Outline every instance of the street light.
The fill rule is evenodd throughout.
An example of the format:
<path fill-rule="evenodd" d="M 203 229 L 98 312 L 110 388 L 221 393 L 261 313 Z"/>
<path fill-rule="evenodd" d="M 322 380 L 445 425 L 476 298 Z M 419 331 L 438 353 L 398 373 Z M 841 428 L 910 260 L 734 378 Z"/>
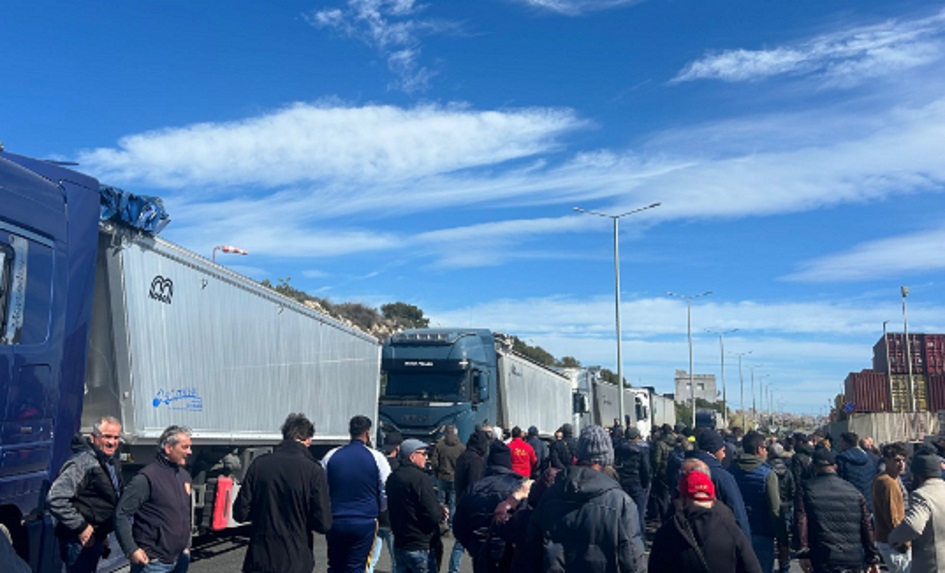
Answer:
<path fill-rule="evenodd" d="M 647 206 L 616 215 L 586 210 L 576 207 L 572 210 L 583 213 L 613 219 L 614 245 L 615 291 L 615 313 L 617 348 L 617 374 L 618 412 L 622 426 L 626 425 L 624 403 L 624 399 L 622 367 L 622 344 L 620 302 L 619 236 L 618 223 L 620 218 L 660 206 L 660 203 L 654 203 Z"/>
<path fill-rule="evenodd" d="M 740 388 L 740 409 L 742 413 L 742 430 L 745 430 L 745 415 L 744 392 L 744 383 L 742 367 L 742 356 L 753 353 L 750 349 L 749 351 L 738 353 L 732 353 L 738 356 Z"/>
<path fill-rule="evenodd" d="M 910 411 L 916 412 L 915 394 L 912 361 L 908 331 L 908 325 L 906 309 L 906 299 L 909 293 L 909 286 L 901 286 L 902 308 L 904 323 L 905 353 L 908 366 L 909 386 L 910 384 L 909 392 L 911 403 Z"/>
<path fill-rule="evenodd" d="M 248 255 L 248 252 L 242 249 L 232 246 L 226 245 L 221 246 L 215 246 L 212 252 L 212 261 L 215 263 L 216 252 L 219 250 L 225 253 L 231 254 Z"/>
<path fill-rule="evenodd" d="M 668 296 L 685 299 L 687 302 L 687 327 L 688 339 L 689 361 L 689 380 L 692 415 L 692 429 L 694 430 L 696 426 L 696 408 L 694 387 L 693 378 L 693 353 L 691 329 L 691 301 L 696 298 L 711 295 L 712 291 L 706 291 L 696 295 L 682 295 L 671 292 L 666 293 Z"/>
<path fill-rule="evenodd" d="M 725 334 L 730 334 L 738 331 L 740 329 L 737 328 L 725 331 L 714 331 L 706 328 L 706 332 L 718 335 L 720 343 L 721 363 L 722 396 L 724 424 L 727 429 L 728 427 L 727 402 L 726 392 L 725 371 L 725 358 L 724 342 L 723 338 Z"/>
<path fill-rule="evenodd" d="M 751 387 L 752 409 L 751 411 L 753 424 L 757 425 L 757 416 L 755 395 L 755 391 L 754 380 L 755 380 L 754 373 L 754 368 L 764 366 L 759 364 L 760 365 L 754 365 L 750 367 L 751 377 Z"/>

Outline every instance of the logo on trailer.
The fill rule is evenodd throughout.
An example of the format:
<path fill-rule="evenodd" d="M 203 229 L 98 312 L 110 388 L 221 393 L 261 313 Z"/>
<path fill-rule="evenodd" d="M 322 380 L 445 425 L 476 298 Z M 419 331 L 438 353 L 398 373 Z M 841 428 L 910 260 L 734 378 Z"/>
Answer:
<path fill-rule="evenodd" d="M 173 293 L 173 283 L 171 279 L 156 275 L 152 281 L 149 293 L 149 297 L 160 302 L 171 304 Z"/>

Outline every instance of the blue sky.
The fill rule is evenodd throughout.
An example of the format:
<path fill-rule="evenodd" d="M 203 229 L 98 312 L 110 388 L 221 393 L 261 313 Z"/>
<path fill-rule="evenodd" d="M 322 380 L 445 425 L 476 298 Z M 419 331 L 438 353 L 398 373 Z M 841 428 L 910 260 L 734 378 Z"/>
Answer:
<path fill-rule="evenodd" d="M 660 201 L 662 206 L 622 219 L 620 238 L 624 372 L 629 381 L 671 392 L 674 369 L 687 369 L 686 303 L 665 293 L 714 293 L 692 303 L 695 372 L 720 374 L 719 338 L 704 331 L 739 330 L 725 337 L 726 352 L 743 354 L 743 377 L 769 385 L 787 410 L 821 413 L 850 371 L 868 368 L 885 320 L 893 332 L 903 330 L 900 285 L 910 285 L 909 329 L 945 333 L 945 200 L 945 3 L 928 1 L 732 2 L 585 0 L 500 0 L 416 2 L 408 0 L 51 2 L 7 3 L 0 14 L 0 70 L 3 80 L 0 139 L 10 152 L 80 162 L 79 169 L 115 186 L 162 197 L 173 221 L 163 236 L 209 258 L 215 245 L 232 244 L 251 253 L 219 260 L 256 280 L 291 277 L 292 285 L 335 302 L 358 301 L 374 306 L 400 300 L 421 306 L 437 325 L 486 327 L 513 333 L 556 354 L 615 369 L 613 243 L 611 221 L 574 212 L 573 207 L 618 214 Z M 737 357 L 728 354 L 725 367 L 730 405 L 739 407 Z"/>

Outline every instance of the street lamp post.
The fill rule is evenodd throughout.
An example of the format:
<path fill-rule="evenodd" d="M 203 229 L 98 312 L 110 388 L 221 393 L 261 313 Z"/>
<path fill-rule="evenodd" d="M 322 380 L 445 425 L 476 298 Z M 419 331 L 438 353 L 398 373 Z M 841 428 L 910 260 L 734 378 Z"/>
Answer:
<path fill-rule="evenodd" d="M 668 296 L 685 299 L 687 303 L 687 329 L 689 362 L 689 380 L 692 415 L 692 424 L 691 428 L 694 430 L 696 426 L 696 408 L 693 375 L 693 352 L 691 328 L 691 303 L 693 299 L 711 295 L 712 291 L 706 291 L 696 295 L 682 295 L 671 292 L 667 292 Z"/>
<path fill-rule="evenodd" d="M 620 298 L 619 238 L 618 222 L 620 218 L 657 207 L 661 203 L 654 203 L 647 206 L 616 215 L 581 209 L 574 206 L 573 210 L 578 212 L 612 219 L 613 223 L 614 245 L 615 291 L 615 313 L 617 348 L 617 377 L 618 413 L 622 427 L 626 425 L 624 403 L 623 375 L 622 370 L 622 344 Z"/>
<path fill-rule="evenodd" d="M 908 329 L 908 325 L 906 309 L 906 299 L 909 293 L 908 286 L 901 286 L 902 308 L 904 323 L 905 353 L 908 367 L 909 385 L 909 393 L 911 401 L 910 406 L 910 411 L 916 412 L 915 391 L 913 373 L 913 359 L 911 354 Z"/>
<path fill-rule="evenodd" d="M 749 351 L 739 353 L 735 353 L 738 357 L 738 362 L 740 386 L 740 409 L 742 413 L 742 430 L 745 431 L 745 414 L 744 391 L 744 381 L 742 367 L 742 356 L 753 353 L 750 349 Z"/>
<path fill-rule="evenodd" d="M 739 330 L 736 328 L 725 331 L 713 331 L 706 328 L 706 332 L 714 334 L 718 334 L 720 343 L 721 365 L 722 396 L 723 406 L 723 422 L 726 428 L 728 428 L 727 398 L 726 393 L 725 368 L 725 364 L 724 335 L 733 333 Z"/>

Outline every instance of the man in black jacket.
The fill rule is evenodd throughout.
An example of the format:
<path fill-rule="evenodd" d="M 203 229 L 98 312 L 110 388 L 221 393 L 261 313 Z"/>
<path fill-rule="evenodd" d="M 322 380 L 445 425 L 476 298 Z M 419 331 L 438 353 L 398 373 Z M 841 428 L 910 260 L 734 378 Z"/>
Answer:
<path fill-rule="evenodd" d="M 115 531 L 121 547 L 131 563 L 130 573 L 163 573 L 174 570 L 180 560 L 188 561 L 192 523 L 191 516 L 191 477 L 184 467 L 191 452 L 190 429 L 175 425 L 166 428 L 159 439 L 159 449 L 155 460 L 146 466 L 134 476 L 125 488 L 116 508 Z"/>
<path fill-rule="evenodd" d="M 853 485 L 839 477 L 836 470 L 836 454 L 825 448 L 817 448 L 811 458 L 815 476 L 802 483 L 795 505 L 795 517 L 797 532 L 798 557 L 805 572 L 822 573 L 832 573 L 836 571 L 860 571 L 865 561 L 868 573 L 878 573 L 879 553 L 873 538 L 873 532 L 865 500 Z"/>
<path fill-rule="evenodd" d="M 435 554 L 430 548 L 434 537 L 439 535 L 439 522 L 447 516 L 447 510 L 439 504 L 430 476 L 424 472 L 428 456 L 428 445 L 416 439 L 407 439 L 400 446 L 401 465 L 388 477 L 386 488 L 391 526 L 394 538 L 397 573 L 434 573 L 438 570 Z"/>
<path fill-rule="evenodd" d="M 60 544 L 61 556 L 68 573 L 81 573 L 94 572 L 103 553 L 107 536 L 113 529 L 115 508 L 121 493 L 120 472 L 115 455 L 119 445 L 121 426 L 116 418 L 104 417 L 93 424 L 92 432 L 87 440 L 77 434 L 73 441 L 73 449 L 78 452 L 64 464 L 58 476 L 51 486 L 47 498 L 48 509 L 56 521 L 56 534 Z"/>
<path fill-rule="evenodd" d="M 283 441 L 269 454 L 261 456 L 250 465 L 233 508 L 234 519 L 241 522 L 252 522 L 250 541 L 242 566 L 243 573 L 310 573 L 314 566 L 312 530 L 324 534 L 331 526 L 330 500 L 327 479 L 322 467 L 309 451 L 315 427 L 303 414 L 290 414 L 282 427 Z"/>
<path fill-rule="evenodd" d="M 647 492 L 651 482 L 651 473 L 649 450 L 639 443 L 641 435 L 637 427 L 629 426 L 622 438 L 615 443 L 615 462 L 614 466 L 617 471 L 620 485 L 634 501 L 639 511 L 641 531 L 645 531 L 645 519 Z"/>

